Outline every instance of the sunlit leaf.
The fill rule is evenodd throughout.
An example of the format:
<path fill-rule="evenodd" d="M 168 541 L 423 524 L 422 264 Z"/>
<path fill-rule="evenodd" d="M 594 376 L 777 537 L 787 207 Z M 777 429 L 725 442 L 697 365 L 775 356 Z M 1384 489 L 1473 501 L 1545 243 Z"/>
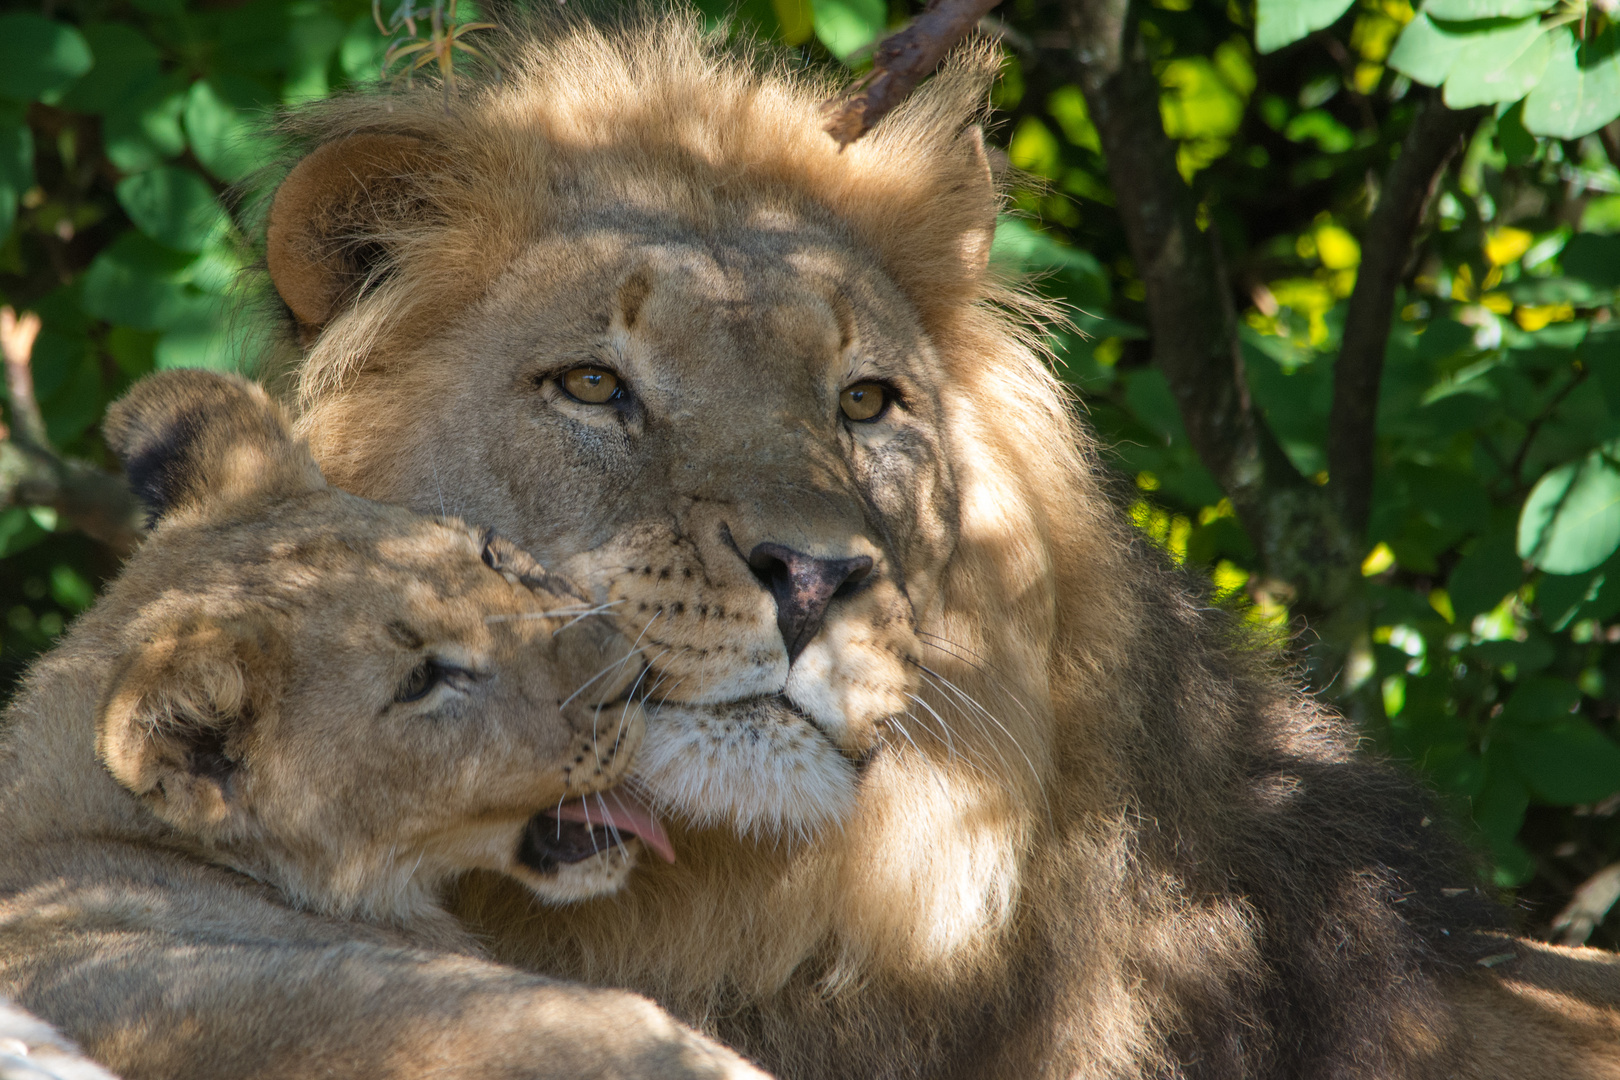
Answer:
<path fill-rule="evenodd" d="M 1586 49 L 1588 56 L 1580 57 L 1574 35 L 1566 28 L 1553 32 L 1551 55 L 1544 75 L 1524 101 L 1523 124 L 1531 133 L 1562 138 L 1578 138 L 1598 129 L 1620 114 L 1620 37 L 1620 29 L 1610 26 L 1601 41 Z"/>
<path fill-rule="evenodd" d="M 882 35 L 886 27 L 887 5 L 883 0 L 812 0 L 815 35 L 832 54 L 843 60 L 874 42 Z"/>
<path fill-rule="evenodd" d="M 16 13 L 0 15 L 0 97 L 24 101 L 54 99 L 77 79 L 92 68 L 93 58 L 84 36 L 72 26 L 36 15 Z"/>
<path fill-rule="evenodd" d="M 1166 91 L 1161 97 L 1161 114 L 1166 134 L 1179 139 L 1205 138 L 1224 139 L 1234 134 L 1241 123 L 1245 102 L 1209 60 L 1196 57 L 1171 60 L 1159 76 Z"/>
<path fill-rule="evenodd" d="M 1452 109 L 1517 100 L 1534 88 L 1546 71 L 1553 51 L 1552 38 L 1534 17 L 1464 35 L 1467 46 L 1461 62 L 1454 64 L 1446 78 L 1444 89 L 1444 103 Z"/>
<path fill-rule="evenodd" d="M 1388 58 L 1388 66 L 1425 85 L 1437 86 L 1444 82 L 1458 58 L 1471 44 L 1471 35 L 1446 32 L 1430 20 L 1426 14 L 1420 12 L 1403 30 Z"/>
<path fill-rule="evenodd" d="M 1458 21 L 1465 21 L 1495 18 L 1519 18 L 1536 14 L 1554 7 L 1559 0 L 1428 0 L 1423 6 L 1424 13 L 1435 19 Z"/>
<path fill-rule="evenodd" d="M 1035 117 L 1025 117 L 1019 124 L 1008 146 L 1008 158 L 1015 167 L 1030 173 L 1056 178 L 1061 173 L 1061 148 L 1057 140 L 1048 127 Z"/>
<path fill-rule="evenodd" d="M 1596 568 L 1620 547 L 1620 469 L 1603 451 L 1595 451 L 1584 458 L 1549 471 L 1535 486 L 1522 508 L 1517 535 L 1517 553 L 1550 573 L 1574 574 Z"/>
<path fill-rule="evenodd" d="M 1258 0 L 1256 11 L 1255 47 L 1262 53 L 1272 52 L 1304 37 L 1311 32 L 1330 25 L 1339 19 L 1351 6 L 1351 0 Z"/>

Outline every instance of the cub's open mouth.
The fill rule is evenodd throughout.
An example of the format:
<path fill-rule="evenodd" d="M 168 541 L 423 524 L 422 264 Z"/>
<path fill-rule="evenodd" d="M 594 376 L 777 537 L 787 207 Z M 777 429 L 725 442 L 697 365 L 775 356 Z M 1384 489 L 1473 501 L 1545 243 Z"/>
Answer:
<path fill-rule="evenodd" d="M 665 830 L 649 808 L 632 794 L 617 788 L 565 803 L 532 816 L 524 830 L 517 854 L 518 861 L 533 870 L 547 872 L 562 864 L 579 862 L 612 849 L 627 837 L 638 837 L 661 858 L 672 863 L 676 860 L 673 847 Z"/>

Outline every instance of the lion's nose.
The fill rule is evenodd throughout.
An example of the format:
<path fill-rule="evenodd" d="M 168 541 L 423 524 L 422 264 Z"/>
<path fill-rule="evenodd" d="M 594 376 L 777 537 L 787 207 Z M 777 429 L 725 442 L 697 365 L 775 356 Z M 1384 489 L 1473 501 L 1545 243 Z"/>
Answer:
<path fill-rule="evenodd" d="M 836 560 L 814 557 L 775 543 L 761 543 L 753 548 L 746 560 L 755 575 L 775 598 L 778 625 L 791 664 L 818 632 L 831 600 L 854 592 L 871 571 L 874 561 L 866 555 Z"/>

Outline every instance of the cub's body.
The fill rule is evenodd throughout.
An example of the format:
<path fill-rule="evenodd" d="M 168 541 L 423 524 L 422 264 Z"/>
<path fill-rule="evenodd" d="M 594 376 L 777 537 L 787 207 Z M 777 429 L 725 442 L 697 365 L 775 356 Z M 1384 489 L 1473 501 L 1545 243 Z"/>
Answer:
<path fill-rule="evenodd" d="M 500 539 L 331 490 L 261 391 L 238 381 L 189 372 L 144 384 L 113 414 L 108 431 L 136 484 L 162 515 L 151 537 L 97 606 L 33 669 L 4 721 L 0 769 L 0 995 L 43 1018 L 127 1078 L 397 1077 L 713 1076 L 758 1074 L 632 994 L 581 989 L 495 965 L 438 905 L 446 881 L 471 868 L 503 872 L 554 901 L 615 890 L 639 856 L 640 844 L 605 827 L 634 822 L 633 800 L 612 790 L 641 736 L 641 712 L 625 695 L 641 669 L 626 641 L 593 617 L 566 585 Z M 668 845 L 651 821 L 639 827 L 651 847 Z"/>

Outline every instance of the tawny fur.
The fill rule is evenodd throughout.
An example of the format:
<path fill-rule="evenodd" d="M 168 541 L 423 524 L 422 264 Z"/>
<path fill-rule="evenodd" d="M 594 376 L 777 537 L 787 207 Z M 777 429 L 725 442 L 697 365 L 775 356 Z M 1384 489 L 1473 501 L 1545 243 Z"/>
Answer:
<path fill-rule="evenodd" d="M 331 489 L 263 392 L 240 381 L 192 371 L 154 376 L 113 409 L 107 436 L 161 519 L 105 596 L 29 674 L 0 733 L 0 1001 L 10 998 L 48 1020 L 127 1080 L 243 1080 L 274 1077 L 489 1077 L 757 1078 L 760 1074 L 634 995 L 579 988 L 495 965 L 441 907 L 447 880 L 472 868 L 500 871 L 550 899 L 613 891 L 636 855 L 615 849 L 556 870 L 519 862 L 519 846 L 534 815 L 620 781 L 641 734 L 640 707 L 620 700 L 640 671 L 623 637 L 583 611 L 578 595 L 505 542 L 451 520 L 426 518 Z M 457 668 L 439 679 L 412 681 L 427 660 Z"/>
<path fill-rule="evenodd" d="M 682 15 L 604 30 L 564 20 L 485 41 L 503 60 L 499 81 L 355 96 L 295 113 L 286 130 L 305 160 L 284 181 L 269 220 L 269 266 L 306 351 L 296 371 L 301 425 L 329 476 L 358 492 L 487 520 L 586 586 L 649 657 L 647 787 L 675 817 L 679 864 L 639 867 L 623 894 L 540 919 L 524 894 L 492 878 L 469 882 L 457 909 L 504 959 L 592 984 L 634 987 L 790 1077 L 1407 1077 L 1536 1075 L 1552 1042 L 1591 1076 L 1612 1072 L 1620 1052 L 1606 1037 L 1620 990 L 1607 957 L 1519 946 L 1490 935 L 1498 917 L 1408 778 L 1357 753 L 1352 729 L 1295 688 L 1272 651 L 1132 531 L 1111 494 L 1095 442 L 1036 348 L 1031 304 L 986 264 L 999 201 L 977 133 L 996 56 L 970 47 L 867 138 L 841 151 L 819 129 L 825 78 L 720 45 Z M 871 558 L 871 578 L 829 608 L 822 632 L 791 666 L 749 555 L 764 542 L 827 558 Z M 862 378 L 887 381 L 903 403 L 865 427 L 840 419 L 839 392 Z M 576 365 L 611 369 L 629 390 L 619 406 L 585 405 L 562 393 L 561 375 Z M 1480 1025 L 1522 1029 L 1475 1053 Z"/>

